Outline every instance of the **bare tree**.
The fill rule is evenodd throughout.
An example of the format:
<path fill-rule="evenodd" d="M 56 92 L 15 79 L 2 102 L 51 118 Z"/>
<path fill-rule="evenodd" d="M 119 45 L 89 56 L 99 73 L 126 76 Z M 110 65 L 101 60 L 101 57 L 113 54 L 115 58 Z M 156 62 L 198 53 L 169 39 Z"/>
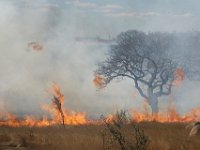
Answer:
<path fill-rule="evenodd" d="M 152 113 L 158 113 L 158 97 L 163 95 L 167 95 L 171 93 L 172 84 L 174 79 L 174 72 L 176 68 L 176 64 L 172 60 L 167 53 L 168 50 L 172 44 L 173 40 L 173 36 L 171 34 L 161 33 L 146 33 L 134 30 L 129 30 L 118 35 L 116 39 L 116 44 L 111 45 L 111 49 L 109 53 L 109 57 L 103 62 L 99 64 L 98 69 L 95 71 L 96 75 L 104 77 L 104 84 L 105 86 L 110 83 L 113 79 L 118 78 L 122 78 L 126 77 L 132 79 L 134 83 L 135 87 L 139 92 L 141 96 L 145 98 L 148 102 L 152 109 Z"/>

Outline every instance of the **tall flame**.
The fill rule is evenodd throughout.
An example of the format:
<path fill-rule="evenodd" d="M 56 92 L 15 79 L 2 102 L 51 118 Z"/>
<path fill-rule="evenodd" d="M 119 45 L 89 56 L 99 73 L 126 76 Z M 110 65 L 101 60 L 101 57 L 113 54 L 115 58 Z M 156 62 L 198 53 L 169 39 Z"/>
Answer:
<path fill-rule="evenodd" d="M 104 88 L 105 84 L 105 80 L 102 76 L 98 75 L 95 75 L 95 77 L 93 81 L 94 85 L 98 88 L 100 89 Z"/>
<path fill-rule="evenodd" d="M 65 124 L 64 120 L 65 122 L 65 118 L 62 106 L 64 101 L 64 96 L 61 92 L 60 89 L 56 83 L 53 83 L 52 88 L 53 95 L 52 100 L 53 105 L 56 112 L 57 116 L 59 118 L 59 122 L 61 119 L 62 121 L 63 126 Z M 57 115 L 60 114 L 60 117 Z"/>
<path fill-rule="evenodd" d="M 174 72 L 174 76 L 175 78 L 173 82 L 173 85 L 177 87 L 179 87 L 185 78 L 185 73 L 183 69 L 181 68 L 177 68 Z"/>
<path fill-rule="evenodd" d="M 52 105 L 42 105 L 41 107 L 42 109 L 47 111 L 50 112 L 51 115 L 51 119 L 47 119 L 47 117 L 45 116 L 41 119 L 40 120 L 36 119 L 32 116 L 26 115 L 25 117 L 21 119 L 14 115 L 9 113 L 6 114 L 3 119 L 0 120 L 0 126 L 10 126 L 14 127 L 25 126 L 36 126 L 41 127 L 59 124 L 62 123 L 64 117 L 64 124 L 67 125 L 78 125 L 87 124 L 88 122 L 86 118 L 86 114 L 83 112 L 75 112 L 67 109 L 63 107 L 64 100 L 64 96 L 61 92 L 60 88 L 59 87 L 56 83 L 53 83 L 52 86 L 51 91 L 53 95 L 53 98 L 56 98 L 56 102 L 55 99 L 52 99 Z M 60 115 L 61 113 L 62 110 L 62 115 Z M 56 103 L 58 102 L 59 104 Z M 59 105 L 60 103 L 60 107 Z"/>

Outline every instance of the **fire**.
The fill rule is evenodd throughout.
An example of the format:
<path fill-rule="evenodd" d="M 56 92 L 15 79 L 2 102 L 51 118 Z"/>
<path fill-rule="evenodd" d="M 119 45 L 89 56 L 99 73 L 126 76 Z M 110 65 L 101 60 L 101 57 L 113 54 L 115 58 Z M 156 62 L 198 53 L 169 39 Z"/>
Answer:
<path fill-rule="evenodd" d="M 63 107 L 64 100 L 64 96 L 61 92 L 60 88 L 59 87 L 56 83 L 53 83 L 52 86 L 51 90 L 50 90 L 53 95 L 52 98 L 52 105 L 42 105 L 41 108 L 46 111 L 50 113 L 51 117 L 51 119 L 49 119 L 45 116 L 44 115 L 42 119 L 36 119 L 32 116 L 27 115 L 23 118 L 19 118 L 16 116 L 12 114 L 8 113 L 0 120 L 0 126 L 9 126 L 13 127 L 28 126 L 35 126 L 42 127 L 55 125 L 63 123 L 63 125 L 80 125 L 87 124 L 88 122 L 88 120 L 86 118 L 86 114 L 83 112 L 75 112 L 70 110 Z"/>
<path fill-rule="evenodd" d="M 143 112 L 138 111 L 134 110 L 131 111 L 131 120 L 135 122 L 149 122 L 154 121 L 164 123 L 169 122 L 167 123 L 174 122 L 198 122 L 200 118 L 200 108 L 193 109 L 183 115 L 181 115 L 177 112 L 175 108 L 171 106 L 171 107 L 168 108 L 167 112 L 160 112 L 156 114 L 152 114 L 147 111 L 147 109 Z M 61 118 L 59 113 L 55 113 L 58 112 L 54 110 L 53 106 L 49 105 L 43 105 L 43 109 L 47 111 L 51 112 L 51 119 L 49 119 L 45 116 L 44 115 L 42 119 L 36 119 L 32 116 L 26 116 L 22 119 L 21 119 L 16 116 L 12 114 L 6 114 L 4 118 L 0 120 L 0 126 L 8 126 L 15 127 L 28 126 L 33 127 L 31 126 L 43 127 L 57 125 L 62 123 L 62 118 Z M 63 112 L 64 112 L 65 125 L 84 125 L 86 124 L 101 125 L 103 124 L 102 120 L 87 120 L 86 118 L 86 114 L 84 113 L 64 110 Z M 106 117 L 105 118 L 106 122 L 113 122 L 111 121 L 115 119 L 115 116 L 110 114 Z"/>
<path fill-rule="evenodd" d="M 94 85 L 98 88 L 100 89 L 104 88 L 105 83 L 105 79 L 101 76 L 100 75 L 96 75 L 93 81 Z"/>
<path fill-rule="evenodd" d="M 87 122 L 85 113 L 81 112 L 77 113 L 73 111 L 71 111 L 63 107 L 64 100 L 64 96 L 61 91 L 59 87 L 56 83 L 54 83 L 52 84 L 52 88 L 51 90 L 53 94 L 53 96 L 52 100 L 55 119 L 57 118 L 58 123 L 66 124 L 68 125 L 72 124 L 73 125 L 86 124 Z"/>
<path fill-rule="evenodd" d="M 200 108 L 193 109 L 189 112 L 188 112 L 183 115 L 181 115 L 176 111 L 175 107 L 171 106 L 170 106 L 166 112 L 160 112 L 156 114 L 152 114 L 145 110 L 144 112 L 140 112 L 135 110 L 132 110 L 131 114 L 132 118 L 133 121 L 138 122 L 145 122 L 154 121 L 163 123 L 166 122 L 194 122 L 199 121 L 200 117 Z"/>
<path fill-rule="evenodd" d="M 173 82 L 173 85 L 177 87 L 179 87 L 184 79 L 185 79 L 185 73 L 183 69 L 181 68 L 177 68 L 179 69 L 176 69 L 174 73 L 175 79 Z"/>
<path fill-rule="evenodd" d="M 35 51 L 42 51 L 43 49 L 43 47 L 41 43 L 37 42 L 32 42 L 28 43 L 28 48 L 29 48 Z"/>
<path fill-rule="evenodd" d="M 115 119 L 115 116 L 111 114 L 109 114 L 105 119 L 106 122 L 110 122 Z"/>
<path fill-rule="evenodd" d="M 59 121 L 62 120 L 62 124 L 64 125 L 65 124 L 64 120 L 65 122 L 65 118 L 62 106 L 64 101 L 64 96 L 61 92 L 57 84 L 56 86 L 56 83 L 53 83 L 52 87 L 52 91 L 53 95 L 52 98 L 52 103 L 56 112 L 57 116 L 58 119 L 59 117 Z M 59 116 L 60 113 L 60 118 Z"/>
<path fill-rule="evenodd" d="M 65 98 L 61 91 L 59 86 L 55 83 L 53 83 L 51 89 L 50 89 L 52 104 L 45 104 L 41 106 L 42 110 L 46 111 L 46 112 L 50 113 L 50 117 L 44 116 L 40 119 L 36 119 L 34 116 L 28 115 L 27 115 L 23 118 L 21 118 L 9 113 L 0 118 L 0 126 L 9 126 L 13 127 L 28 126 L 33 127 L 31 126 L 43 127 L 56 125 L 60 124 L 67 125 L 83 125 L 87 124 L 102 125 L 104 121 L 100 120 L 88 120 L 85 113 L 83 112 L 76 112 L 71 110 L 64 107 L 64 100 Z M 200 117 L 200 108 L 193 109 L 189 112 L 185 113 L 184 115 L 180 115 L 172 105 L 171 104 L 166 112 L 160 112 L 156 114 L 152 114 L 148 112 L 148 106 L 145 102 L 143 106 L 144 107 L 144 111 L 142 112 L 134 110 L 131 111 L 131 120 L 135 121 L 136 122 L 153 121 L 162 122 L 160 123 L 169 122 L 195 122 L 199 121 Z M 115 116 L 110 114 L 104 119 L 109 122 L 115 119 Z"/>
<path fill-rule="evenodd" d="M 47 118 L 43 117 L 44 118 L 40 120 L 34 119 L 34 117 L 26 115 L 28 116 L 26 116 L 22 119 L 16 118 L 18 117 L 12 114 L 8 113 L 7 113 L 4 118 L 0 121 L 0 126 L 9 126 L 13 127 L 28 126 L 36 126 L 41 127 L 48 126 L 52 124 L 54 124 L 56 123 L 52 120 L 47 120 Z"/>
<path fill-rule="evenodd" d="M 69 124 L 76 125 L 87 124 L 86 115 L 84 112 L 81 113 L 71 112 L 67 114 L 65 114 L 65 121 L 66 123 L 64 124 L 71 125 Z"/>

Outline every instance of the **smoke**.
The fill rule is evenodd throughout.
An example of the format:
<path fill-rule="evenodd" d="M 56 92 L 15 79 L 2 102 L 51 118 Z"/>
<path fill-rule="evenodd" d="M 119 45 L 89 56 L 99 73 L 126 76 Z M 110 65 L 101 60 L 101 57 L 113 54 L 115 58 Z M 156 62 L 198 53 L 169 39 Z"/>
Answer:
<path fill-rule="evenodd" d="M 114 82 L 104 89 L 99 91 L 95 87 L 92 81 L 94 77 L 93 71 L 97 68 L 97 62 L 104 60 L 109 47 L 109 42 L 104 43 L 94 39 L 92 42 L 79 41 L 75 40 L 80 37 L 82 38 L 101 37 L 106 39 L 114 37 L 120 32 L 133 27 L 133 21 L 129 26 L 127 22 L 123 24 L 121 20 L 114 19 L 111 23 L 109 18 L 101 15 L 96 15 L 78 8 L 72 8 L 64 1 L 57 2 L 52 0 L 46 0 L 42 1 L 36 0 L 19 0 L 18 2 L 11 0 L 2 0 L 0 3 L 1 14 L 0 12 L 0 69 L 1 67 L 0 76 L 0 110 L 17 113 L 41 114 L 40 104 L 45 103 L 50 103 L 50 100 L 44 91 L 51 87 L 52 81 L 55 81 L 61 88 L 66 99 L 65 102 L 65 107 L 73 110 L 86 112 L 89 116 L 96 117 L 103 113 L 109 113 L 113 112 L 117 109 L 125 108 L 125 109 L 142 107 L 142 100 L 140 96 L 134 88 L 133 82 L 129 80 L 125 80 L 121 82 Z M 189 109 L 197 105 L 199 95 L 198 90 L 199 88 L 197 82 L 186 80 L 181 88 L 174 91 L 176 105 L 182 110 L 186 105 Z M 145 25 L 137 27 L 138 29 L 151 30 L 156 30 L 157 24 L 154 28 L 154 24 L 152 19 L 148 21 L 145 21 Z M 31 42 L 39 42 L 43 48 L 40 52 L 32 50 L 27 46 Z M 150 28 L 146 28 L 149 24 Z"/>
<path fill-rule="evenodd" d="M 1 21 L 1 26 L 0 30 L 1 34 L 0 54 L 0 66 L 2 70 L 0 73 L 1 80 L 0 84 L 1 106 L 1 111 L 4 109 L 9 112 L 19 113 L 41 114 L 40 108 L 40 104 L 45 103 L 51 103 L 50 99 L 46 95 L 45 90 L 51 87 L 52 80 L 53 81 L 57 82 L 61 87 L 66 99 L 65 104 L 67 108 L 77 111 L 83 111 L 92 116 L 98 116 L 103 112 L 110 110 L 114 104 L 110 101 L 112 96 L 108 93 L 114 94 L 115 92 L 111 90 L 107 92 L 97 92 L 95 87 L 92 82 L 93 78 L 93 72 L 96 68 L 95 63 L 99 60 L 104 57 L 104 53 L 108 47 L 106 44 L 95 42 L 90 43 L 78 42 L 74 38 L 84 36 L 90 32 L 94 32 L 96 35 L 95 27 L 84 32 L 82 28 L 77 27 L 79 21 L 76 20 L 76 15 L 80 13 L 79 10 L 70 10 L 71 16 L 67 15 L 64 9 L 60 6 L 43 3 L 42 4 L 37 1 L 22 1 L 18 3 L 13 1 L 1 1 L 0 4 L 2 12 L 0 17 Z M 28 43 L 36 41 L 40 42 L 43 46 L 43 50 L 39 51 L 30 50 Z M 113 98 L 120 100 L 120 93 L 118 98 Z"/>

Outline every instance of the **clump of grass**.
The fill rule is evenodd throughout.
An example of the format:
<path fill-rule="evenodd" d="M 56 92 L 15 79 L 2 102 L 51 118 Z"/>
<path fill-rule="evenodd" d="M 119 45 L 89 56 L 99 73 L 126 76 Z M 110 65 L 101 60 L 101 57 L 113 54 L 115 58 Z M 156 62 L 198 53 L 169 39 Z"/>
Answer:
<path fill-rule="evenodd" d="M 125 150 L 146 150 L 148 141 L 148 137 L 146 136 L 145 135 L 143 130 L 141 130 L 139 126 L 131 122 L 127 116 L 127 115 L 126 111 L 122 110 L 121 111 L 117 111 L 112 120 L 108 120 L 102 116 L 101 117 L 103 120 L 105 124 L 105 128 L 102 135 L 103 135 L 103 149 L 105 150 L 109 150 L 116 146 L 113 144 L 117 144 L 118 145 L 118 149 Z M 129 124 L 131 125 L 131 129 L 128 131 L 125 130 L 128 125 Z M 109 133 L 107 132 L 108 130 L 109 132 Z"/>
<path fill-rule="evenodd" d="M 148 141 L 149 143 L 149 138 L 145 135 L 143 130 L 141 130 L 139 126 L 134 124 L 132 125 L 135 133 L 135 141 L 136 141 L 135 145 L 131 145 L 132 149 L 135 150 L 146 150 L 147 146 Z"/>

